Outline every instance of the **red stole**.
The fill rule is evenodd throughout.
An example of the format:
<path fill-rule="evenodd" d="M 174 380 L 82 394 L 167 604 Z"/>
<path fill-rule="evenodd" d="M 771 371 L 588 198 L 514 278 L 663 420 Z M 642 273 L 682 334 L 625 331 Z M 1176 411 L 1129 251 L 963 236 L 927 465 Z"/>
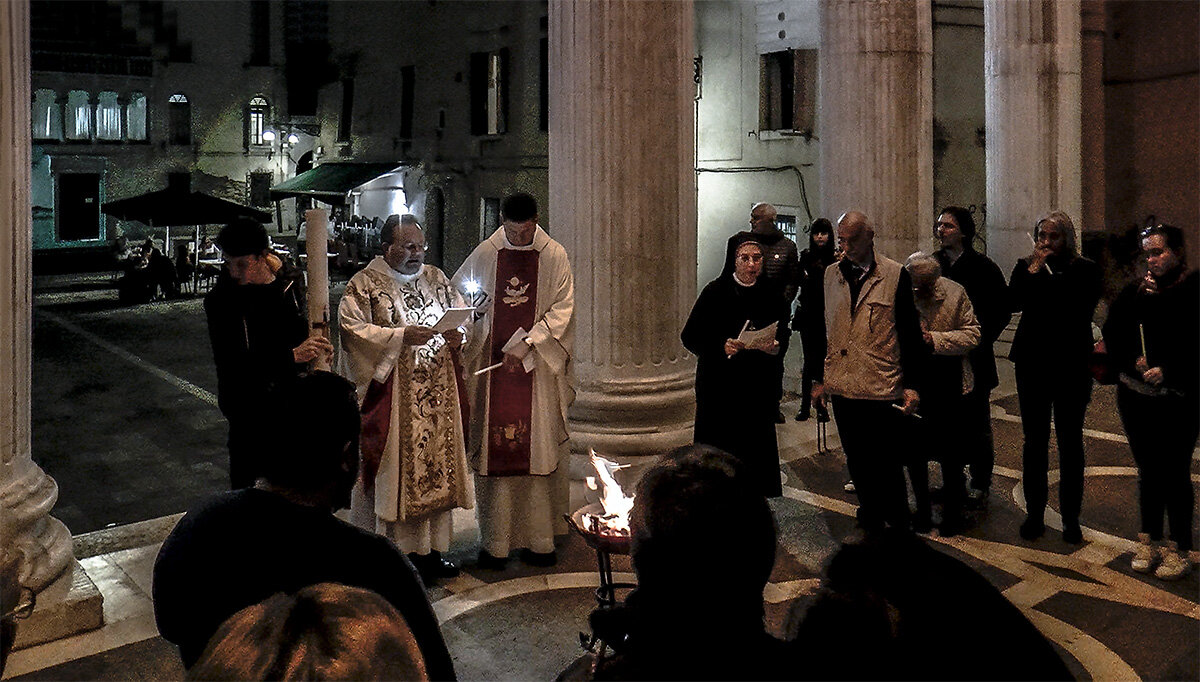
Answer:
<path fill-rule="evenodd" d="M 487 475 L 528 475 L 530 471 L 531 449 L 531 426 L 533 375 L 519 368 L 515 372 L 500 368 L 489 373 L 488 450 Z M 525 250 L 501 249 L 498 253 L 495 277 L 496 286 L 491 335 L 491 364 L 501 362 L 504 354 L 501 349 L 520 326 L 529 332 L 536 320 L 537 285 L 539 252 L 533 249 Z"/>
<path fill-rule="evenodd" d="M 360 449 L 362 461 L 360 476 L 366 490 L 370 491 L 374 488 L 375 478 L 386 447 L 389 433 L 395 370 L 388 373 L 388 377 L 383 383 L 372 379 L 368 387 L 361 407 L 362 423 L 360 439 Z"/>

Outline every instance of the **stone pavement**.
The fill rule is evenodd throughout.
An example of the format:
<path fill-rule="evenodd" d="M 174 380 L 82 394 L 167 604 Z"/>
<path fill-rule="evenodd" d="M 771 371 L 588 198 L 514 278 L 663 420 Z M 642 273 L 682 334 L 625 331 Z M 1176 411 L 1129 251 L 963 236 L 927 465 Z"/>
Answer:
<path fill-rule="evenodd" d="M 76 514 L 68 524 L 73 531 L 144 519 L 148 522 L 77 536 L 77 554 L 105 596 L 106 626 L 101 630 L 14 653 L 5 679 L 171 679 L 181 674 L 171 647 L 156 636 L 149 603 L 150 567 L 161 538 L 190 502 L 224 486 L 224 424 L 203 396 L 216 388 L 199 302 L 183 301 L 123 309 L 64 292 L 38 295 L 35 317 L 34 456 L 62 485 L 56 515 Z M 1183 581 L 1168 584 L 1130 571 L 1128 561 L 1136 528 L 1135 469 L 1116 420 L 1111 388 L 1097 387 L 1087 418 L 1087 475 L 1083 515 L 1085 544 L 1076 547 L 1061 542 L 1054 513 L 1048 514 L 1048 535 L 1033 543 L 1018 539 L 1017 527 L 1024 515 L 1020 489 L 1020 423 L 1012 393 L 1011 365 L 1002 362 L 1003 379 L 992 408 L 998 461 L 988 510 L 963 537 L 929 539 L 936 547 L 968 563 L 991 581 L 1051 639 L 1080 679 L 1200 679 L 1200 587 L 1195 570 Z M 505 571 L 488 571 L 473 565 L 478 538 L 471 512 L 458 512 L 451 557 L 464 563 L 464 575 L 429 590 L 461 679 L 550 679 L 581 656 L 578 633 L 585 630 L 597 579 L 594 554 L 574 535 L 561 539 L 559 566 L 547 569 L 526 567 L 514 559 Z M 829 453 L 817 454 L 814 422 L 789 422 L 779 427 L 785 494 L 772 503 L 780 533 L 777 562 L 765 594 L 769 629 L 783 635 L 791 613 L 802 611 L 820 584 L 822 564 L 854 530 L 855 496 L 844 492 L 844 461 L 831 423 Z M 618 580 L 632 580 L 627 557 L 613 560 Z M 721 562 L 731 560 L 714 549 L 712 571 L 719 577 Z M 962 623 L 987 634 L 988 623 Z M 799 403 L 794 400 L 783 407 L 790 418 Z M 1200 480 L 1200 467 L 1193 461 L 1193 481 Z"/>

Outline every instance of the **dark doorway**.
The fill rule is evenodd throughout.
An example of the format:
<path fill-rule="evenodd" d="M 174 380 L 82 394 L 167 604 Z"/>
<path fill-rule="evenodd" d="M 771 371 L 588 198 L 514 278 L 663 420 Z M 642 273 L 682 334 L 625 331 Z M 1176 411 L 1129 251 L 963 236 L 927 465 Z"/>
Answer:
<path fill-rule="evenodd" d="M 58 175 L 58 241 L 96 240 L 100 238 L 100 175 L 92 173 L 73 173 Z"/>

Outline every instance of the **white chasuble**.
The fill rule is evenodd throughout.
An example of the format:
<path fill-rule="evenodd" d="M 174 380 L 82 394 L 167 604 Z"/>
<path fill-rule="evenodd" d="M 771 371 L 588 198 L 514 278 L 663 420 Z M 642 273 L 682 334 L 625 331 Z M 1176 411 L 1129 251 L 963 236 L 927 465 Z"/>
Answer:
<path fill-rule="evenodd" d="M 411 279 L 398 274 L 378 256 L 368 266 L 351 278 L 339 306 L 343 370 L 357 384 L 360 401 L 390 384 L 390 404 L 366 414 L 385 423 L 374 425 L 383 445 L 374 484 L 374 514 L 383 522 L 410 522 L 458 507 L 471 508 L 474 504 L 473 482 L 465 457 L 463 412 L 453 352 L 439 334 L 420 347 L 403 344 L 404 327 L 412 325 L 432 326 L 448 308 L 466 305 L 441 270 L 427 264 Z M 364 435 L 372 425 L 364 421 Z"/>

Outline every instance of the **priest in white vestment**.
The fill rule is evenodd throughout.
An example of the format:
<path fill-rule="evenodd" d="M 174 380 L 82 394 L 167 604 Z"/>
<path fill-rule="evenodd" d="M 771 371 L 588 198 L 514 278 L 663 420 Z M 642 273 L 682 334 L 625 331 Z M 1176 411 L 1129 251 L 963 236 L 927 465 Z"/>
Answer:
<path fill-rule="evenodd" d="M 566 414 L 575 394 L 567 379 L 574 327 L 574 299 L 573 276 L 565 249 L 537 224 L 537 202 L 531 195 L 520 193 L 505 198 L 501 208 L 502 227 L 475 249 L 454 276 L 454 286 L 481 310 L 464 351 L 471 410 L 468 454 L 476 472 L 477 512 L 482 539 L 479 562 L 484 568 L 502 569 L 512 549 L 520 550 L 520 559 L 532 565 L 547 566 L 556 562 L 554 535 L 567 532 L 562 516 L 568 511 L 567 444 Z M 476 377 L 476 371 L 499 365 Z"/>
<path fill-rule="evenodd" d="M 339 306 L 343 372 L 356 383 L 363 414 L 361 446 L 363 464 L 360 479 L 352 494 L 351 517 L 355 524 L 391 538 L 408 555 L 427 583 L 457 574 L 458 569 L 441 555 L 448 550 L 452 532 L 451 512 L 455 507 L 471 508 L 474 503 L 473 480 L 466 461 L 464 427 L 466 395 L 458 355 L 465 336 L 460 328 L 438 334 L 432 328 L 448 309 L 467 306 L 441 269 L 424 263 L 425 238 L 414 216 L 390 216 L 380 233 L 384 253 L 351 278 Z"/>

